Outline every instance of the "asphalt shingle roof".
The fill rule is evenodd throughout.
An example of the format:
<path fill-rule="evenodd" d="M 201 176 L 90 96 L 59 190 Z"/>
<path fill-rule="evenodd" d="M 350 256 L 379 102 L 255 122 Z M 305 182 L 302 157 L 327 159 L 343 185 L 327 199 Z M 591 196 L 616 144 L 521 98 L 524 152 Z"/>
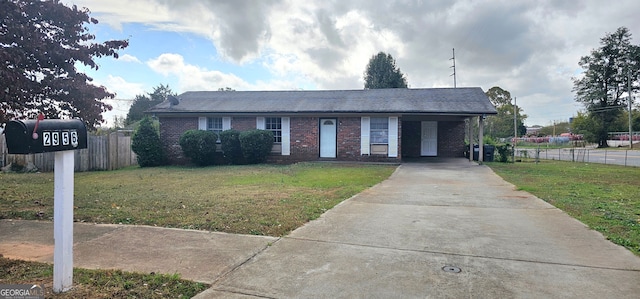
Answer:
<path fill-rule="evenodd" d="M 496 110 L 480 87 L 469 87 L 466 88 L 392 89 L 345 90 L 289 91 L 196 91 L 186 92 L 178 96 L 180 103 L 172 106 L 168 100 L 146 111 L 150 113 L 162 114 L 183 113 L 284 113 L 374 113 L 459 114 L 496 114 Z"/>

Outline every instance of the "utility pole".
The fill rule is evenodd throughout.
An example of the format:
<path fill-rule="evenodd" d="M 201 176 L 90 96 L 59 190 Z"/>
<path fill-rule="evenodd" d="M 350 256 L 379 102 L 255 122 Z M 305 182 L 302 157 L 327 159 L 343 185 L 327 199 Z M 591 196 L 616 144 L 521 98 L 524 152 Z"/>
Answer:
<path fill-rule="evenodd" d="M 454 88 L 457 88 L 456 75 L 455 55 L 455 48 L 452 49 L 453 54 L 452 58 L 450 60 L 454 61 L 453 62 L 453 64 L 451 68 L 453 68 L 453 74 L 449 76 L 453 76 L 454 82 Z"/>
<path fill-rule="evenodd" d="M 514 97 L 514 134 L 513 153 L 513 161 L 515 164 L 515 156 L 517 141 L 518 136 L 517 127 L 517 97 Z"/>
<path fill-rule="evenodd" d="M 632 118 L 632 99 L 631 78 L 631 73 L 629 70 L 628 75 L 628 111 L 629 115 L 628 119 L 629 131 L 629 149 L 633 149 L 633 145 Z"/>

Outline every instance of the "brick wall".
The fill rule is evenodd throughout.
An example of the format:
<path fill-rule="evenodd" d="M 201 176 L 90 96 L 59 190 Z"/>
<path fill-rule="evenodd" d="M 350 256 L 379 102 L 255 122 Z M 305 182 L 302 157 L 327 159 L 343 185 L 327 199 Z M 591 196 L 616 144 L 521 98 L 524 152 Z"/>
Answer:
<path fill-rule="evenodd" d="M 160 126 L 160 135 L 162 143 L 169 160 L 169 164 L 184 164 L 189 163 L 189 159 L 185 157 L 179 144 L 179 140 L 182 134 L 187 130 L 198 129 L 198 117 L 179 117 L 163 118 L 159 118 Z"/>
<path fill-rule="evenodd" d="M 361 155 L 361 145 L 360 141 L 361 127 L 361 117 L 345 117 L 343 118 L 338 118 L 337 135 L 337 158 L 340 160 L 357 160 Z"/>
<path fill-rule="evenodd" d="M 245 131 L 249 130 L 256 129 L 257 124 L 256 121 L 256 117 L 233 117 L 231 121 L 231 128 L 238 131 Z"/>
<path fill-rule="evenodd" d="M 400 162 L 402 154 L 401 140 L 402 140 L 401 134 L 399 133 L 398 147 L 398 157 L 389 157 L 386 155 L 361 155 L 361 143 L 360 139 L 361 129 L 361 117 L 344 117 L 342 118 L 338 118 L 338 128 L 337 137 L 338 141 L 337 148 L 337 160 L 344 161 L 355 161 L 378 162 Z M 399 132 L 402 131 L 402 123 L 399 118 L 398 127 Z"/>
<path fill-rule="evenodd" d="M 438 124 L 438 157 L 463 157 L 465 148 L 464 140 L 465 136 L 465 125 L 464 121 L 440 121 Z"/>
<path fill-rule="evenodd" d="M 399 131 L 399 146 L 397 158 L 391 158 L 386 155 L 360 155 L 360 149 L 361 117 L 338 117 L 337 136 L 337 160 L 342 161 L 397 162 L 403 157 L 420 157 L 420 135 L 421 125 L 420 121 L 403 121 L 399 119 L 398 127 Z M 319 160 L 319 117 L 291 117 L 290 125 L 291 147 L 291 156 L 283 156 L 277 153 L 269 156 L 268 161 L 272 163 L 293 163 L 303 161 L 312 161 Z M 179 145 L 179 138 L 185 131 L 198 128 L 198 117 L 191 117 L 164 118 L 160 117 L 160 131 L 162 141 L 169 158 L 171 164 L 185 164 L 189 162 L 184 156 Z M 438 156 L 447 157 L 456 157 L 461 156 L 464 149 L 464 122 L 442 122 L 438 123 Z M 233 117 L 231 123 L 232 129 L 240 131 L 255 129 L 256 125 L 256 117 Z"/>
<path fill-rule="evenodd" d="M 319 145 L 319 117 L 292 117 L 290 124 L 291 146 L 291 156 L 285 156 L 274 154 L 268 157 L 268 162 L 273 163 L 292 163 L 304 161 L 313 161 L 320 160 L 319 155 L 320 150 Z M 392 162 L 399 162 L 401 152 L 399 148 L 399 157 L 395 158 L 390 158 L 385 155 L 377 155 L 361 156 L 360 149 L 361 117 L 337 117 L 337 156 L 335 160 L 342 161 Z M 399 122 L 399 129 L 402 127 Z"/>
<path fill-rule="evenodd" d="M 291 152 L 291 156 L 299 157 L 302 160 L 314 160 L 319 158 L 319 118 L 315 117 L 292 117 L 290 120 Z"/>

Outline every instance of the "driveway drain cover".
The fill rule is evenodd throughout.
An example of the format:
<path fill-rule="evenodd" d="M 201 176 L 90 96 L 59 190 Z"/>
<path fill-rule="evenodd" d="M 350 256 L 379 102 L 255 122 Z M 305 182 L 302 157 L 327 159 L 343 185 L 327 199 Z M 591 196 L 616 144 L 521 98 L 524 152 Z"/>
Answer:
<path fill-rule="evenodd" d="M 443 271 L 453 273 L 460 273 L 461 271 L 461 269 L 457 267 L 451 266 L 444 266 L 442 269 Z"/>

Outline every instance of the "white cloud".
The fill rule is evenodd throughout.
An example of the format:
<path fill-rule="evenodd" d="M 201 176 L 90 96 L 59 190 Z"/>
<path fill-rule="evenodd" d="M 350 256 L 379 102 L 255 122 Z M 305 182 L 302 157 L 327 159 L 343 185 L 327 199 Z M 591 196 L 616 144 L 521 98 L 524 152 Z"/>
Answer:
<path fill-rule="evenodd" d="M 367 0 L 339 1 L 314 0 L 304 1 L 285 0 L 249 1 L 114 0 L 105 1 L 76 0 L 75 4 L 89 7 L 100 21 L 121 29 L 124 23 L 141 23 L 158 30 L 193 33 L 211 40 L 221 60 L 242 65 L 249 61 L 261 64 L 273 75 L 253 85 L 234 75 L 189 64 L 178 54 L 164 54 L 146 62 L 150 68 L 165 76 L 178 76 L 181 90 L 208 89 L 229 86 L 241 90 L 283 88 L 312 85 L 322 89 L 363 88 L 362 74 L 370 57 L 380 51 L 392 54 L 402 72 L 406 74 L 411 87 L 433 87 L 452 86 L 451 49 L 456 48 L 458 86 L 480 86 L 486 89 L 498 85 L 520 99 L 525 110 L 535 122 L 567 117 L 575 112 L 571 78 L 576 73 L 579 58 L 598 46 L 599 38 L 625 25 L 637 37 L 640 33 L 640 2 L 633 0 L 617 1 L 615 5 L 600 0 L 568 1 L 506 1 L 498 0 L 410 1 L 406 0 L 374 1 Z"/>
<path fill-rule="evenodd" d="M 107 87 L 108 91 L 116 94 L 115 99 L 133 99 L 137 95 L 145 93 L 145 88 L 144 84 L 140 83 L 136 83 L 128 82 L 123 78 L 118 76 L 108 75 L 106 80 L 103 82 L 96 80 L 96 84 L 103 85 Z"/>
<path fill-rule="evenodd" d="M 142 63 L 138 58 L 132 55 L 128 54 L 124 54 L 124 55 L 119 56 L 118 60 L 121 61 L 125 62 Z"/>
<path fill-rule="evenodd" d="M 107 99 L 103 101 L 112 106 L 112 110 L 102 114 L 106 122 L 105 126 L 109 126 L 113 124 L 113 117 L 125 117 L 136 95 L 146 94 L 144 84 L 128 82 L 123 78 L 118 76 L 108 75 L 105 81 L 103 82 L 96 80 L 94 84 L 106 86 L 109 92 L 115 93 L 116 95 L 114 99 Z"/>
<path fill-rule="evenodd" d="M 165 76 L 177 76 L 179 85 L 177 90 L 187 91 L 196 90 L 216 90 L 219 88 L 230 87 L 237 90 L 271 90 L 292 89 L 296 88 L 295 82 L 290 81 L 276 80 L 260 81 L 255 84 L 251 84 L 236 75 L 208 69 L 185 63 L 183 56 L 173 53 L 164 53 L 153 59 L 147 61 L 147 64 L 152 70 Z"/>
<path fill-rule="evenodd" d="M 154 59 L 147 61 L 147 65 L 153 70 L 167 77 L 170 74 L 180 73 L 182 68 L 184 67 L 184 59 L 181 55 L 177 54 L 169 53 L 162 54 Z"/>

